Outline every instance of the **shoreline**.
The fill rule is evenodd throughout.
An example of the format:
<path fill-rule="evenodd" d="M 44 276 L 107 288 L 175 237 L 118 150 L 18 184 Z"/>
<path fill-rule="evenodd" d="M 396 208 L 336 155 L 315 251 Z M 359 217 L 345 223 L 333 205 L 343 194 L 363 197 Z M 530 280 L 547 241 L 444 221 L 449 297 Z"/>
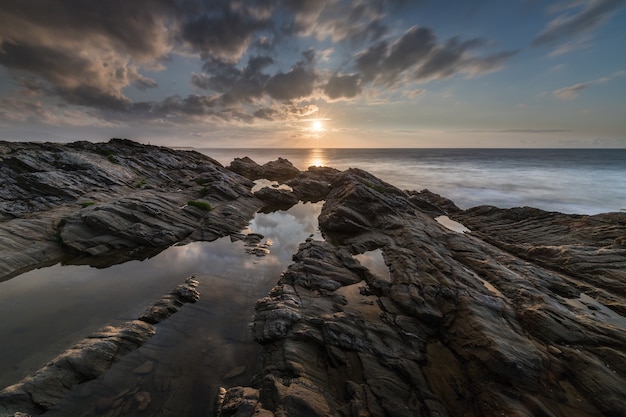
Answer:
<path fill-rule="evenodd" d="M 258 211 L 284 210 L 300 201 L 325 201 L 318 221 L 325 241 L 305 240 L 269 295 L 258 299 L 251 332 L 262 350 L 260 371 L 245 386 L 227 387 L 219 405 L 221 415 L 347 415 L 353 410 L 372 415 L 501 415 L 543 414 L 562 416 L 619 415 L 626 407 L 626 401 L 619 394 L 626 383 L 624 323 L 619 317 L 626 317 L 626 214 L 569 215 L 526 207 L 511 209 L 481 206 L 462 211 L 451 201 L 428 190 L 405 192 L 362 170 L 319 167 L 302 172 L 283 158 L 260 166 L 248 158 L 237 158 L 227 168 L 200 154 L 115 140 L 106 144 L 24 145 L 31 153 L 5 152 L 0 156 L 16 171 L 14 185 L 37 195 L 20 196 L 35 202 L 22 218 L 7 219 L 8 209 L 23 210 L 24 204 L 3 205 L 2 231 L 5 241 L 2 259 L 24 267 L 60 253 L 87 254 L 104 266 L 139 258 L 175 242 L 208 241 L 240 232 Z M 391 275 L 384 279 L 361 265 L 354 255 L 380 250 Z M 288 185 L 292 190 L 269 187 L 252 193 L 253 179 L 264 178 Z M 37 163 L 78 168 L 44 176 L 35 167 Z M 442 215 L 467 227 L 471 232 L 452 231 L 435 221 Z M 144 397 L 129 402 L 138 411 L 156 412 Z M 46 216 L 47 207 L 63 200 L 62 215 Z M 24 230 L 32 234 L 20 245 L 17 239 Z M 25 411 L 39 414 L 44 403 Z M 35 226 L 18 228 L 29 217 Z"/>

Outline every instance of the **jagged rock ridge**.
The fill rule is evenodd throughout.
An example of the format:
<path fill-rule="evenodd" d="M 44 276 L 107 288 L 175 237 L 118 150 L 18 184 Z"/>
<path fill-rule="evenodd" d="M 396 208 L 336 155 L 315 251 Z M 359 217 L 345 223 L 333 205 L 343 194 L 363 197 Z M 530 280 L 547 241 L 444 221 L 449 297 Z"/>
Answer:
<path fill-rule="evenodd" d="M 326 201 L 319 220 L 326 242 L 306 241 L 274 289 L 257 303 L 253 329 L 255 339 L 263 346 L 262 371 L 245 387 L 230 387 L 221 398 L 219 416 L 579 416 L 626 416 L 626 302 L 624 298 L 626 213 L 591 216 L 573 216 L 527 208 L 507 210 L 483 207 L 462 211 L 449 200 L 428 191 L 404 192 L 361 170 L 310 169 L 300 174 L 285 160 L 279 160 L 281 181 L 286 177 L 293 190 L 280 196 L 284 200 Z M 264 203 L 250 194 L 250 182 L 201 156 L 119 141 L 104 144 L 73 144 L 66 147 L 0 144 L 0 154 L 16 180 L 2 212 L 6 220 L 0 229 L 8 272 L 63 252 L 53 234 L 77 251 L 93 255 L 140 250 L 151 243 L 161 245 L 173 240 L 209 238 L 234 232 Z M 39 157 L 28 158 L 35 149 L 48 164 L 57 161 L 52 153 L 77 152 L 56 159 L 88 162 L 62 165 L 77 172 L 95 161 L 104 185 L 85 194 L 80 181 L 67 169 L 32 170 Z M 360 265 L 352 255 L 380 248 L 389 269 L 389 277 L 377 276 Z M 460 221 L 473 232 L 464 234 L 449 231 L 432 218 L 443 214 Z M 244 161 L 249 177 L 272 175 L 253 161 Z M 150 169 L 149 159 L 165 158 L 167 170 Z M 33 203 L 16 198 L 18 188 L 32 196 Z M 54 190 L 57 182 L 75 184 L 62 192 Z M 126 150 L 117 155 L 98 151 L 102 147 Z M 29 249 L 28 235 L 45 237 Z M 143 183 L 137 172 L 155 174 Z M 137 150 L 153 156 L 142 159 Z M 82 208 L 87 197 L 95 201 Z"/>
<path fill-rule="evenodd" d="M 284 415 L 295 416 L 626 416 L 626 319 L 622 315 L 626 304 L 623 295 L 625 253 L 620 238 L 626 234 L 626 215 L 570 216 L 531 210 L 476 209 L 450 215 L 462 221 L 476 233 L 461 234 L 446 229 L 422 211 L 425 202 L 415 202 L 415 193 L 407 194 L 362 171 L 353 169 L 337 175 L 320 217 L 320 228 L 331 243 L 311 241 L 302 244 L 292 264 L 268 296 L 258 301 L 254 323 L 255 338 L 263 345 L 263 369 L 249 387 L 230 388 L 223 399 L 220 416 Z M 390 271 L 390 279 L 373 275 L 358 265 L 350 255 L 380 248 Z M 567 259 L 542 255 L 548 241 L 563 246 Z M 450 212 L 450 204 L 427 194 L 429 204 L 446 203 L 438 212 Z"/>

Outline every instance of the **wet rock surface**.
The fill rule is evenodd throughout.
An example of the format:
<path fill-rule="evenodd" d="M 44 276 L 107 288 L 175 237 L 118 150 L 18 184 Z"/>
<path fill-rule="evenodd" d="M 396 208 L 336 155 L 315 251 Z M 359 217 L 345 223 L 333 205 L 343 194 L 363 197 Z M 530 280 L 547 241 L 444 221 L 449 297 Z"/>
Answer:
<path fill-rule="evenodd" d="M 279 210 L 286 210 L 298 203 L 299 200 L 293 192 L 287 190 L 268 187 L 265 187 L 253 193 L 256 197 L 265 203 L 265 206 L 261 208 L 261 211 L 266 213 Z"/>
<path fill-rule="evenodd" d="M 141 259 L 154 254 L 173 243 L 198 240 L 212 240 L 243 229 L 262 203 L 250 193 L 252 182 L 222 167 L 218 162 L 200 153 L 139 144 L 128 140 L 113 139 L 106 143 L 77 142 L 68 144 L 0 143 L 0 249 L 0 279 L 6 279 L 30 268 L 62 258 L 91 257 L 94 263 L 102 267 L 132 259 Z M 206 203 L 195 205 L 189 203 L 195 201 Z"/>
<path fill-rule="evenodd" d="M 341 172 L 331 167 L 322 167 L 310 166 L 307 171 L 302 172 L 295 177 L 286 182 L 292 189 L 297 198 L 303 201 L 312 202 L 317 202 L 325 199 L 331 189 L 331 184 L 334 178 Z"/>
<path fill-rule="evenodd" d="M 320 217 L 320 226 L 328 242 L 306 241 L 275 288 L 257 304 L 253 327 L 256 340 L 263 346 L 262 370 L 247 387 L 230 387 L 221 405 L 221 416 L 284 415 L 333 416 L 621 416 L 626 415 L 626 324 L 623 289 L 626 256 L 620 239 L 626 234 L 625 215 L 571 216 L 528 209 L 503 210 L 481 207 L 463 212 L 446 209 L 449 215 L 467 226 L 472 233 L 457 233 L 442 226 L 431 218 L 437 211 L 423 212 L 424 203 L 360 170 L 348 170 L 336 176 Z M 390 271 L 389 277 L 376 276 L 360 265 L 351 255 L 379 248 Z"/>
<path fill-rule="evenodd" d="M 136 144 L 112 141 L 111 146 L 127 146 L 128 153 L 113 158 L 84 148 L 100 149 L 98 144 L 73 144 L 83 159 L 100 158 L 111 184 L 107 197 L 82 207 L 85 196 L 80 184 L 52 193 L 59 175 L 51 175 L 47 183 L 34 175 L 37 158 L 17 157 L 11 145 L 1 144 L 2 168 L 22 177 L 8 188 L 44 196 L 36 204 L 3 198 L 3 234 L 14 240 L 4 248 L 3 267 L 7 272 L 66 252 L 59 239 L 73 251 L 94 255 L 133 251 L 135 257 L 146 247 L 229 234 L 232 240 L 243 240 L 249 253 L 262 256 L 272 244 L 258 233 L 238 234 L 254 211 L 279 194 L 305 201 L 326 200 L 318 223 L 326 241 L 308 240 L 301 244 L 291 263 L 267 296 L 258 300 L 251 329 L 253 337 L 262 347 L 259 372 L 244 386 L 225 387 L 214 393 L 197 395 L 217 398 L 216 416 L 626 416 L 626 213 L 611 213 L 593 216 L 568 215 L 529 208 L 506 209 L 483 206 L 461 211 L 452 201 L 429 191 L 403 191 L 359 169 L 339 170 L 313 167 L 301 173 L 284 159 L 263 167 L 246 157 L 232 162 L 230 169 L 246 177 L 286 181 L 293 191 L 271 190 L 258 198 L 250 193 L 251 182 L 203 158 L 197 170 L 178 154 L 146 148 L 167 161 L 153 191 L 148 183 L 134 188 L 135 170 L 146 167 L 125 157 Z M 154 325 L 198 297 L 192 280 L 150 307 L 139 320 L 102 330 L 62 355 L 37 374 L 0 393 L 0 403 L 9 412 L 41 414 L 63 397 L 65 387 L 102 374 L 120 353 L 140 344 L 153 333 Z M 157 410 L 157 393 L 193 390 L 193 381 L 176 387 L 160 377 L 158 391 L 140 385 L 111 392 L 95 400 L 85 415 L 176 415 L 176 410 Z M 355 255 L 380 250 L 389 273 L 378 274 L 364 267 Z M 128 370 L 137 380 L 160 369 L 147 355 Z M 239 363 L 219 372 L 226 385 L 250 370 Z M 471 232 L 452 231 L 435 220 L 443 214 L 465 225 Z M 33 391 L 33 386 L 53 369 L 56 373 L 45 394 Z M 30 250 L 21 242 L 22 252 L 5 249 L 46 231 Z M 41 158 L 54 162 L 55 145 L 44 145 Z M 211 204 L 210 211 L 188 202 L 192 199 Z M 33 177 L 46 184 L 36 186 Z"/>
<path fill-rule="evenodd" d="M 289 161 L 283 158 L 279 158 L 274 161 L 270 161 L 262 165 L 260 165 L 247 156 L 242 158 L 235 158 L 227 168 L 232 171 L 250 180 L 265 179 L 273 181 L 285 181 L 293 178 L 301 172 Z"/>

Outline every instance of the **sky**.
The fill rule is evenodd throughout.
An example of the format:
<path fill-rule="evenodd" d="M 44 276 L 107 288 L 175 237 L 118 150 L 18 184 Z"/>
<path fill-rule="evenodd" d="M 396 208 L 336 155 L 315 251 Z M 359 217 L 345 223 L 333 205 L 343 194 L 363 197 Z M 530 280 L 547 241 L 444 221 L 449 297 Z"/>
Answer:
<path fill-rule="evenodd" d="M 146 143 L 172 146 L 265 148 L 394 147 L 408 148 L 487 147 L 593 147 L 626 148 L 626 0 L 233 0 L 1 0 L 0 5 L 0 140 L 68 142 L 78 140 L 102 141 L 118 136 Z"/>

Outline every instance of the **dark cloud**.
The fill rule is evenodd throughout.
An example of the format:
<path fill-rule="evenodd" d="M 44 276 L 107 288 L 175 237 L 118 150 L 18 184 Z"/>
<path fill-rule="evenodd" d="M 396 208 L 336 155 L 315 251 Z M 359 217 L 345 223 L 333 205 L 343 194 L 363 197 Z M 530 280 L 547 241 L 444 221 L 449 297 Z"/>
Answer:
<path fill-rule="evenodd" d="M 139 82 L 147 86 L 153 86 L 153 81 L 139 75 L 134 67 L 122 65 L 113 61 L 105 65 L 100 65 L 84 57 L 62 50 L 39 46 L 19 45 L 3 42 L 0 57 L 0 63 L 8 68 L 22 70 L 37 74 L 54 86 L 52 90 L 72 104 L 121 109 L 130 102 L 121 92 L 122 88 L 133 82 Z"/>
<path fill-rule="evenodd" d="M 237 62 L 243 55 L 250 45 L 256 32 L 270 27 L 269 21 L 240 10 L 235 11 L 226 9 L 217 15 L 202 15 L 185 23 L 182 29 L 182 38 L 191 45 L 193 50 L 199 52 L 202 58 L 215 57 L 227 62 Z"/>
<path fill-rule="evenodd" d="M 37 74 L 48 80 L 53 84 L 62 86 L 66 86 L 74 82 L 75 73 L 86 73 L 89 69 L 89 61 L 85 58 L 77 56 L 69 51 L 65 51 L 40 45 L 20 44 L 4 40 L 0 46 L 0 64 L 8 68 L 22 70 Z"/>
<path fill-rule="evenodd" d="M 540 45 L 562 40 L 568 40 L 572 37 L 592 30 L 610 18 L 618 7 L 624 6 L 625 2 L 620 0 L 584 0 L 572 2 L 566 9 L 562 11 L 563 13 L 550 22 L 546 28 L 534 39 L 533 44 Z M 577 9 L 575 13 L 570 13 L 571 9 Z"/>
<path fill-rule="evenodd" d="M 356 67 L 361 72 L 362 76 L 365 81 L 371 81 L 375 79 L 381 71 L 382 62 L 387 57 L 388 46 L 386 42 L 381 42 L 376 45 L 370 47 L 366 50 L 356 55 Z"/>
<path fill-rule="evenodd" d="M 475 39 L 463 42 L 460 42 L 458 38 L 452 38 L 442 45 L 440 45 L 434 49 L 424 64 L 417 70 L 415 75 L 417 79 L 425 80 L 446 78 L 461 70 L 461 65 L 465 52 L 473 47 L 481 45 L 482 41 Z"/>
<path fill-rule="evenodd" d="M 57 88 L 57 94 L 71 104 L 90 107 L 96 107 L 102 109 L 120 111 L 125 111 L 132 102 L 131 100 L 120 94 L 112 93 L 104 91 L 96 87 L 85 85 L 81 85 L 73 88 Z"/>
<path fill-rule="evenodd" d="M 382 73 L 387 81 L 394 81 L 400 73 L 424 60 L 427 55 L 435 48 L 436 42 L 436 38 L 432 31 L 426 28 L 411 27 L 403 36 L 390 46 L 387 57 L 383 62 L 381 68 Z"/>
<path fill-rule="evenodd" d="M 141 90 L 156 87 L 155 81 L 139 73 L 138 65 L 154 65 L 170 51 L 168 30 L 163 20 L 164 16 L 176 16 L 176 7 L 172 2 L 143 0 L 128 2 L 124 0 L 113 0 L 104 2 L 83 0 L 9 0 L 0 5 L 0 63 L 20 80 L 25 74 L 43 79 L 48 85 L 41 93 L 57 95 L 70 104 L 107 109 L 123 110 L 131 101 L 122 94 L 122 89 L 132 84 Z"/>
<path fill-rule="evenodd" d="M 271 121 L 276 120 L 290 120 L 299 118 L 309 116 L 317 112 L 320 109 L 314 105 L 305 105 L 301 106 L 293 105 L 277 105 L 273 107 L 263 107 L 254 112 L 254 117 Z"/>
<path fill-rule="evenodd" d="M 346 75 L 338 75 L 334 74 L 328 81 L 324 88 L 324 92 L 330 99 L 353 98 L 360 94 L 361 92 L 360 82 L 361 78 L 358 74 Z"/>
<path fill-rule="evenodd" d="M 266 108 L 261 108 L 255 111 L 254 113 L 254 117 L 271 121 L 276 119 L 280 116 L 280 112 L 276 109 L 272 108 L 268 108 L 264 107 Z"/>
<path fill-rule="evenodd" d="M 239 68 L 234 65 L 216 65 L 209 69 L 212 71 L 212 75 L 200 74 L 192 74 L 192 82 L 196 87 L 207 90 L 211 90 L 222 94 L 221 98 L 223 103 L 228 106 L 240 103 L 248 103 L 263 96 L 266 85 L 270 78 L 267 74 L 263 73 L 263 69 L 272 64 L 273 58 L 266 56 L 259 56 L 250 58 L 245 68 Z"/>
<path fill-rule="evenodd" d="M 44 43 L 52 43 L 61 48 L 65 43 L 78 44 L 86 42 L 91 37 L 111 46 L 116 50 L 132 55 L 136 59 L 151 59 L 162 54 L 167 47 L 167 29 L 164 25 L 164 15 L 174 19 L 179 11 L 174 0 L 109 0 L 105 1 L 91 0 L 5 0 L 0 8 L 0 38 L 10 39 L 17 45 L 27 44 L 34 45 Z"/>
<path fill-rule="evenodd" d="M 22 77 L 17 80 L 20 87 L 20 94 L 27 97 L 40 96 L 44 95 L 49 93 L 49 89 L 39 79 L 32 76 L 28 76 L 26 77 Z"/>
<path fill-rule="evenodd" d="M 355 66 L 361 75 L 364 82 L 379 82 L 388 86 L 392 86 L 403 80 L 401 76 L 409 72 L 413 74 L 412 78 L 421 81 L 446 78 L 459 73 L 467 73 L 473 76 L 500 68 L 511 56 L 515 55 L 518 51 L 505 51 L 484 55 L 469 53 L 473 50 L 486 46 L 487 42 L 479 38 L 462 41 L 457 37 L 452 38 L 442 44 L 438 44 L 433 29 L 414 26 L 407 31 L 393 43 L 381 42 L 367 49 L 356 54 L 354 58 Z"/>
<path fill-rule="evenodd" d="M 273 98 L 279 100 L 285 100 L 285 101 L 305 98 L 311 95 L 314 89 L 317 76 L 312 70 L 307 68 L 303 65 L 297 65 L 286 73 L 279 72 L 270 78 L 267 84 L 266 89 L 267 93 Z"/>
<path fill-rule="evenodd" d="M 240 68 L 231 64 L 216 64 L 212 66 L 205 66 L 205 69 L 210 70 L 212 74 L 192 74 L 192 82 L 196 87 L 221 94 L 220 99 L 223 104 L 227 106 L 252 103 L 257 100 L 267 96 L 277 100 L 288 101 L 306 98 L 312 94 L 315 88 L 315 84 L 318 77 L 312 66 L 315 60 L 315 52 L 310 49 L 302 53 L 303 59 L 286 72 L 278 72 L 272 76 L 262 71 L 275 62 L 268 56 L 259 56 L 250 58 L 246 67 Z"/>

